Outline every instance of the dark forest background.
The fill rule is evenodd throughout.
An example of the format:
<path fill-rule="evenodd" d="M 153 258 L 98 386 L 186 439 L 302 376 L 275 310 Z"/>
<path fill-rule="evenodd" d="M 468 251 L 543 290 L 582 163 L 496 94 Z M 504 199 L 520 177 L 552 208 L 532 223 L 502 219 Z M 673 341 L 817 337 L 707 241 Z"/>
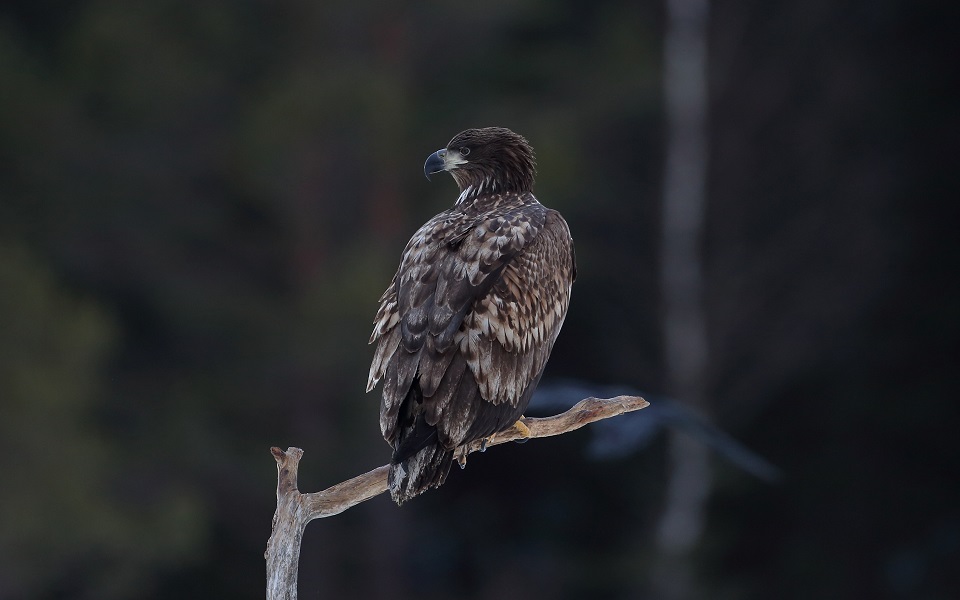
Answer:
<path fill-rule="evenodd" d="M 256 598 L 264 595 L 264 551 L 275 503 L 273 445 L 302 447 L 301 490 L 316 491 L 382 464 L 389 452 L 378 431 L 378 395 L 365 393 L 372 317 L 410 233 L 456 198 L 450 178 L 425 182 L 421 168 L 425 157 L 467 126 L 505 125 L 527 136 L 538 152 L 537 196 L 566 216 L 576 240 L 580 278 L 545 381 L 637 388 L 653 399 L 672 396 L 664 373 L 658 259 L 665 131 L 662 70 L 665 11 L 660 2 L 523 1 L 389 3 L 362 1 L 34 1 L 0 6 L 0 598 Z M 780 480 L 767 481 L 716 455 L 704 534 L 690 558 L 702 598 L 950 598 L 960 591 L 960 453 L 957 186 L 956 13 L 926 2 L 716 2 L 710 7 L 708 212 L 703 241 L 710 360 L 704 392 L 711 422 L 780 470 Z M 656 529 L 668 474 L 664 433 L 645 446 L 600 456 L 589 449 L 599 433 L 585 430 L 555 439 L 496 448 L 454 471 L 445 487 L 398 509 L 383 496 L 307 528 L 300 564 L 304 598 L 656 598 Z"/>

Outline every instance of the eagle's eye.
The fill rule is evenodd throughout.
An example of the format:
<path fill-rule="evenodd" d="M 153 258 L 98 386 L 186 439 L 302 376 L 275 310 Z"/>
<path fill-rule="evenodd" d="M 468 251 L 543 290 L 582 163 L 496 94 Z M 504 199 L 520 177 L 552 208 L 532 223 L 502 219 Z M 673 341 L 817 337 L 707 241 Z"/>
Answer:
<path fill-rule="evenodd" d="M 459 150 L 460 155 L 465 157 L 466 156 L 470 153 L 470 148 L 466 147 L 461 147 Z"/>

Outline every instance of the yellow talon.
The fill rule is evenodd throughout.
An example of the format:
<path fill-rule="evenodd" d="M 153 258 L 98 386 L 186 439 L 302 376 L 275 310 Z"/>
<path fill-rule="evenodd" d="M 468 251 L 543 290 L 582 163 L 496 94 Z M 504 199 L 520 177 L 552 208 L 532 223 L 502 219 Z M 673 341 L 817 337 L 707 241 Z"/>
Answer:
<path fill-rule="evenodd" d="M 523 416 L 521 416 L 521 419 L 515 422 L 512 427 L 517 433 L 521 435 L 523 439 L 516 441 L 521 442 L 525 441 L 531 437 L 532 433 L 528 426 L 523 422 Z"/>

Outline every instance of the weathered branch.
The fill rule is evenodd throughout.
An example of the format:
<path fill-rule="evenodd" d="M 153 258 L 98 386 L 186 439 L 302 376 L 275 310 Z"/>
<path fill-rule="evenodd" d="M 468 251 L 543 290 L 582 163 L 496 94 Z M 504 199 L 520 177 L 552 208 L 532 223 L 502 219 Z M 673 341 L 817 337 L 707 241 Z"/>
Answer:
<path fill-rule="evenodd" d="M 298 466 L 304 450 L 292 447 L 284 451 L 274 446 L 271 451 L 278 465 L 277 507 L 273 520 L 273 529 L 265 554 L 267 562 L 267 600 L 294 600 L 297 596 L 298 562 L 302 537 L 306 524 L 314 519 L 333 516 L 388 490 L 387 478 L 389 467 L 385 465 L 319 492 L 302 494 L 297 486 Z M 619 396 L 611 399 L 586 398 L 565 412 L 552 417 L 540 418 L 524 418 L 523 423 L 530 429 L 530 436 L 525 436 L 513 428 L 488 438 L 485 446 L 489 447 L 516 440 L 547 437 L 570 432 L 590 423 L 644 408 L 650 404 L 642 398 L 635 396 Z M 469 444 L 468 453 L 481 450 L 481 442 Z"/>

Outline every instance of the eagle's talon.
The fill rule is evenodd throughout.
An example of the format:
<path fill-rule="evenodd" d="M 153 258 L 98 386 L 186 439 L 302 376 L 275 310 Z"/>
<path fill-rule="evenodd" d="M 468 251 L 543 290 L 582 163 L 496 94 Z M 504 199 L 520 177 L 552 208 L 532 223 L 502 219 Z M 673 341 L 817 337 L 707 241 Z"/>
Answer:
<path fill-rule="evenodd" d="M 487 448 L 487 445 L 489 438 L 484 438 L 482 440 L 481 438 L 480 452 L 484 454 Z"/>
<path fill-rule="evenodd" d="M 532 437 L 532 433 L 528 426 L 523 422 L 523 417 L 521 414 L 521 418 L 514 423 L 512 427 L 516 432 L 522 436 L 520 439 L 514 440 L 518 443 L 524 443 Z"/>

